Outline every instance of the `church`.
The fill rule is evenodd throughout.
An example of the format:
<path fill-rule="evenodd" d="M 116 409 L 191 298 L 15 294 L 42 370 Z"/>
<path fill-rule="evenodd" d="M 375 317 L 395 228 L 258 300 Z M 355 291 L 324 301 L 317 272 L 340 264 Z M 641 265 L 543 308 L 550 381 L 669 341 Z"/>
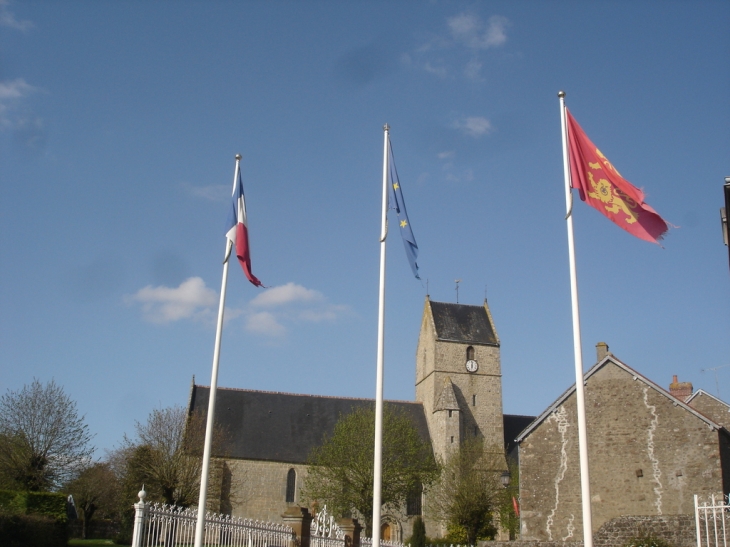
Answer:
<path fill-rule="evenodd" d="M 467 437 L 482 437 L 486 446 L 499 446 L 514 454 L 518 435 L 535 417 L 504 415 L 502 409 L 500 342 L 487 301 L 482 306 L 435 302 L 426 297 L 416 354 L 415 373 L 416 401 L 388 401 L 408 415 L 422 438 L 430 443 L 436 456 L 443 458 Z M 339 417 L 361 407 L 374 405 L 374 400 L 219 388 L 216 397 L 216 422 L 227 431 L 230 439 L 217 459 L 216 480 L 220 481 L 221 510 L 236 516 L 278 522 L 287 508 L 301 503 L 300 490 L 307 472 L 307 459 L 312 449 L 331 433 Z M 421 499 L 409 500 L 402 514 L 384 514 L 381 524 L 382 539 L 400 540 L 411 534 L 411 521 L 417 516 L 423 516 L 430 536 L 439 526 L 428 518 Z M 206 414 L 210 388 L 193 384 L 189 400 L 189 411 Z"/>
<path fill-rule="evenodd" d="M 507 457 L 519 463 L 520 538 L 528 540 L 573 541 L 581 536 L 581 511 L 575 386 L 570 387 L 538 417 L 503 414 L 500 342 L 487 301 L 482 306 L 435 302 L 426 296 L 415 358 L 415 401 L 388 401 L 409 416 L 421 437 L 431 445 L 435 456 L 442 459 L 468 438 L 482 438 L 486 447 L 503 447 Z M 603 341 L 597 345 L 597 362 L 584 376 L 586 401 L 593 532 L 630 515 L 651 519 L 683 518 L 692 525 L 693 495 L 730 494 L 730 434 L 724 425 L 730 423 L 730 406 L 701 390 L 692 395 L 692 385 L 674 380 L 667 391 L 614 356 Z M 311 450 L 331 434 L 339 417 L 361 407 L 375 405 L 372 399 L 364 399 L 219 388 L 216 401 L 216 422 L 226 430 L 229 440 L 217 456 L 211 484 L 220 495 L 220 511 L 237 516 L 280 523 L 286 510 L 303 504 L 300 492 L 308 467 L 306 462 Z M 381 539 L 401 541 L 411 533 L 413 518 L 423 516 L 428 536 L 438 536 L 443 526 L 429 517 L 421 494 L 419 499 L 410 499 L 398 514 L 382 514 Z M 207 413 L 209 387 L 192 384 L 188 412 Z"/>

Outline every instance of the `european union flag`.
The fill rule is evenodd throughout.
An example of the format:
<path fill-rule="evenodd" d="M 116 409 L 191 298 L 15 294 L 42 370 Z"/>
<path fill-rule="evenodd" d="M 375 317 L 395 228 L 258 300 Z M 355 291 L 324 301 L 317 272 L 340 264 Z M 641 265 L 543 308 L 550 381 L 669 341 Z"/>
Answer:
<path fill-rule="evenodd" d="M 416 261 L 418 254 L 418 247 L 408 217 L 398 176 L 393 157 L 392 147 L 388 141 L 389 151 L 389 174 L 392 198 L 392 202 L 391 207 L 396 210 L 398 218 L 398 223 L 404 246 L 411 268 L 416 278 L 420 279 L 418 272 L 418 266 Z"/>

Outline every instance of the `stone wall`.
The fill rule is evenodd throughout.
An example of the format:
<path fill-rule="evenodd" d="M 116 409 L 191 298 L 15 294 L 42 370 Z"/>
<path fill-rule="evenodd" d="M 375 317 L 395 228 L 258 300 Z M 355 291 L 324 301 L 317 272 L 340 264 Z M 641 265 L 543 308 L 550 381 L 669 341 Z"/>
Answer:
<path fill-rule="evenodd" d="M 223 488 L 224 493 L 221 505 L 228 506 L 232 515 L 246 518 L 276 522 L 281 522 L 281 516 L 290 507 L 299 505 L 301 500 L 301 488 L 307 472 L 307 465 L 265 461 L 241 460 L 228 459 L 225 464 L 230 471 L 230 488 Z M 287 475 L 290 469 L 294 469 L 296 473 L 296 482 L 294 503 L 286 503 L 286 493 Z"/>
<path fill-rule="evenodd" d="M 723 474 L 721 442 L 725 430 L 715 431 L 702 419 L 665 394 L 656 390 L 627 369 L 610 361 L 589 377 L 585 386 L 593 528 L 596 532 L 605 522 L 622 515 L 668 515 L 687 514 L 693 512 L 693 494 L 707 494 L 723 492 Z M 580 538 L 582 528 L 576 408 L 574 392 L 531 432 L 520 444 L 521 536 L 526 539 L 557 541 L 570 541 Z"/>
<path fill-rule="evenodd" d="M 669 516 L 623 516 L 615 518 L 603 524 L 594 535 L 593 539 L 594 547 L 623 547 L 633 538 L 640 536 L 654 536 L 665 540 L 673 547 L 696 547 L 695 524 L 693 515 L 673 515 Z M 507 543 L 501 542 L 479 542 L 479 547 L 535 547 L 583 547 L 583 541 L 535 541 L 520 540 Z M 582 532 L 578 531 L 577 535 L 582 537 Z"/>
<path fill-rule="evenodd" d="M 702 392 L 698 392 L 688 404 L 707 416 L 720 425 L 727 428 L 730 427 L 730 407 L 725 403 L 714 398 Z"/>

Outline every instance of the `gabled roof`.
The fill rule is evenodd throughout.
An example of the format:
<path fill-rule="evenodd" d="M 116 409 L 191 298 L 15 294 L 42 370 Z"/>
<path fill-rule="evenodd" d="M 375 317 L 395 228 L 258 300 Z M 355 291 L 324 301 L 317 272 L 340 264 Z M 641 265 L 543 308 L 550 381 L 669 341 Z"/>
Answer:
<path fill-rule="evenodd" d="M 702 389 L 699 389 L 687 398 L 685 402 L 689 405 L 692 400 L 699 396 L 706 396 L 716 401 L 721 404 L 726 406 L 730 408 L 730 404 L 707 392 Z"/>
<path fill-rule="evenodd" d="M 691 407 L 683 401 L 673 396 L 667 391 L 616 358 L 613 354 L 609 354 L 596 364 L 584 374 L 584 382 L 599 370 L 608 364 L 611 363 L 617 366 L 633 376 L 635 380 L 641 381 L 643 383 L 669 399 L 672 403 L 683 408 L 697 417 L 713 429 L 721 429 L 722 426 L 713 421 L 703 414 Z M 517 437 L 516 442 L 519 443 L 525 438 L 546 419 L 575 392 L 575 383 L 555 401 L 539 416 Z"/>
<path fill-rule="evenodd" d="M 216 394 L 215 422 L 224 428 L 229 439 L 224 448 L 225 456 L 233 458 L 298 463 L 305 463 L 312 449 L 321 444 L 325 436 L 331 435 L 339 418 L 358 408 L 374 406 L 374 400 L 337 397 L 332 397 L 222 388 L 218 388 Z M 386 401 L 404 412 L 409 416 L 423 440 L 431 443 L 422 403 L 398 401 Z M 210 387 L 193 385 L 188 411 L 207 415 Z"/>
<path fill-rule="evenodd" d="M 436 332 L 437 340 L 499 346 L 499 341 L 488 313 L 486 303 L 482 306 L 447 303 L 429 301 Z"/>
<path fill-rule="evenodd" d="M 459 407 L 455 393 L 453 384 L 449 377 L 445 377 L 443 387 L 435 405 L 433 411 L 447 410 L 459 410 Z"/>

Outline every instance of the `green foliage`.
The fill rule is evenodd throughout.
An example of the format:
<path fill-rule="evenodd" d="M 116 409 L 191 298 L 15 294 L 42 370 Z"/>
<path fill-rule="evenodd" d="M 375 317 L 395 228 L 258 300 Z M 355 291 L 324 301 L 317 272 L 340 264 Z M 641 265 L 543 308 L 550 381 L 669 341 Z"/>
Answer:
<path fill-rule="evenodd" d="M 0 509 L 7 513 L 20 514 L 33 514 L 46 516 L 58 522 L 65 523 L 67 518 L 66 509 L 66 497 L 64 494 L 43 492 L 22 492 L 0 491 Z"/>
<path fill-rule="evenodd" d="M 446 523 L 449 528 L 449 537 L 456 543 L 467 543 L 474 546 L 479 539 L 492 539 L 496 532 L 493 523 L 492 515 L 498 505 L 502 487 L 499 479 L 506 466 L 505 458 L 501 449 L 488 450 L 481 439 L 472 438 L 450 453 L 443 465 L 439 479 L 431 490 L 429 501 L 429 509 L 434 516 Z"/>
<path fill-rule="evenodd" d="M 4 547 L 65 547 L 68 540 L 68 531 L 65 523 L 46 516 L 33 514 L 21 514 L 10 512 L 0 509 L 0 544 Z"/>
<path fill-rule="evenodd" d="M 508 458 L 507 461 L 510 481 L 507 487 L 500 491 L 497 499 L 500 527 L 509 533 L 510 539 L 514 539 L 519 531 L 520 521 L 519 517 L 515 511 L 515 503 L 519 496 L 519 466 L 517 462 Z"/>
<path fill-rule="evenodd" d="M 321 446 L 314 449 L 309 457 L 310 470 L 305 480 L 302 494 L 304 499 L 319 506 L 326 505 L 334 515 L 343 515 L 356 511 L 365 523 L 365 534 L 369 536 L 372 530 L 374 438 L 375 411 L 373 407 L 364 407 L 340 417 L 330 438 L 326 438 Z M 385 404 L 383 415 L 382 487 L 381 495 L 382 507 L 398 512 L 405 502 L 409 493 L 419 485 L 429 485 L 439 473 L 430 444 L 423 441 L 408 416 L 394 406 Z"/>
<path fill-rule="evenodd" d="M 426 531 L 425 524 L 421 516 L 417 516 L 413 522 L 412 535 L 405 543 L 410 545 L 410 547 L 425 547 L 426 543 Z"/>
<path fill-rule="evenodd" d="M 83 418 L 78 416 L 76 405 L 54 381 L 43 385 L 36 379 L 29 385 L 25 385 L 20 391 L 9 391 L 0 398 L 0 486 L 9 489 L 36 491 L 54 490 L 77 473 L 95 450 L 89 444 L 91 437 Z"/>
<path fill-rule="evenodd" d="M 95 516 L 103 518 L 115 518 L 118 505 L 119 493 L 119 482 L 109 463 L 100 462 L 89 466 L 81 472 L 79 476 L 63 487 L 64 492 L 73 496 L 78 515 L 82 522 L 82 538 L 87 538 L 89 524 Z"/>
<path fill-rule="evenodd" d="M 639 535 L 632 538 L 625 543 L 623 547 L 673 547 L 670 543 L 664 539 L 651 534 L 646 534 L 640 533 Z"/>

